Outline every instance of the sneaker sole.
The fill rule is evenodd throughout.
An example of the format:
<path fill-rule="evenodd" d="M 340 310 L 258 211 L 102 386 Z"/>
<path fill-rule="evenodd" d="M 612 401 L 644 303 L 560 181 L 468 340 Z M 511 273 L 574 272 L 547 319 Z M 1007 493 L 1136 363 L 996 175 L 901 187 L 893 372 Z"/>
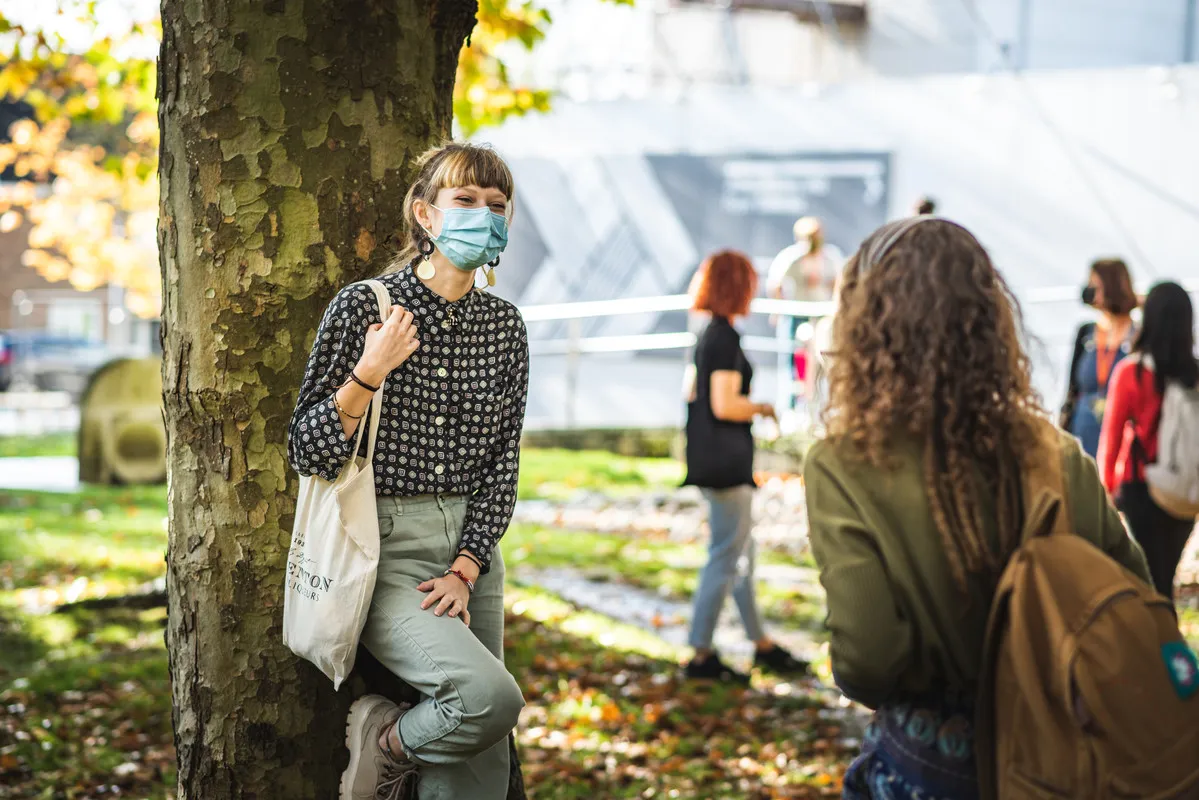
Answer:
<path fill-rule="evenodd" d="M 365 702 L 361 698 L 352 704 L 350 712 L 347 718 L 345 743 L 350 753 L 349 765 L 342 774 L 339 785 L 339 800 L 354 800 L 352 789 L 353 778 L 356 774 L 363 755 L 360 742 L 361 738 L 353 735 L 357 723 L 373 709 L 378 705 L 388 703 L 385 699 L 372 700 Z"/>

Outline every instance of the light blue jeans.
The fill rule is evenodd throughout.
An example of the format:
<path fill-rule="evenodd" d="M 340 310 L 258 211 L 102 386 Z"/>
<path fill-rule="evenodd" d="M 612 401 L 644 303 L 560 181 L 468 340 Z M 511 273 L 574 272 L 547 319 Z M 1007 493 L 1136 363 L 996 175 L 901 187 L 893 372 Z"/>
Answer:
<path fill-rule="evenodd" d="M 747 635 L 751 641 L 761 640 L 765 634 L 757 605 L 754 586 L 755 547 L 752 536 L 752 503 L 754 486 L 740 486 L 728 489 L 703 489 L 702 493 L 709 504 L 710 545 L 708 561 L 701 573 L 694 601 L 694 609 L 689 644 L 695 649 L 710 649 L 719 615 L 731 590 Z"/>
<path fill-rule="evenodd" d="M 503 604 L 504 562 L 498 547 L 494 552 L 490 573 L 480 576 L 469 602 L 470 628 L 457 618 L 434 616 L 433 610 L 419 608 L 426 595 L 415 588 L 423 581 L 440 575 L 457 555 L 466 513 L 465 496 L 428 495 L 415 497 L 377 496 L 381 548 L 377 582 L 361 642 L 382 664 L 421 693 L 424 698 L 400 719 L 399 730 L 405 753 L 420 766 L 419 800 L 505 800 L 509 778 L 508 734 L 515 726 L 524 703 L 521 691 L 503 664 Z"/>

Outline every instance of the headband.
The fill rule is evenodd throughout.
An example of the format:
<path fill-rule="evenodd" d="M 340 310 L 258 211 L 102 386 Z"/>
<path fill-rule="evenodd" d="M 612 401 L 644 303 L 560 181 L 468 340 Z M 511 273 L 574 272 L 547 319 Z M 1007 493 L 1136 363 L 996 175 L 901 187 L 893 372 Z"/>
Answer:
<path fill-rule="evenodd" d="M 886 224 L 869 247 L 861 251 L 858 261 L 858 271 L 859 275 L 877 266 L 889 251 L 907 232 L 920 223 L 930 221 L 947 221 L 942 218 L 934 215 L 918 215 Z"/>

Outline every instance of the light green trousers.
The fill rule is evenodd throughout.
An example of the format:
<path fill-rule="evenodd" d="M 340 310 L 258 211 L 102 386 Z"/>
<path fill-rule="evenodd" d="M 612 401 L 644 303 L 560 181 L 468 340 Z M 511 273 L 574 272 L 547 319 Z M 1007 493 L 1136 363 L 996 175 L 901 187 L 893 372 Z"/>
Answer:
<path fill-rule="evenodd" d="M 420 766 L 419 800 L 505 800 L 509 775 L 508 734 L 514 729 L 524 702 L 521 691 L 503 664 L 503 599 L 504 565 L 499 549 L 495 551 L 489 573 L 480 576 L 468 607 L 472 619 L 469 627 L 459 618 L 433 616 L 433 608 L 422 610 L 420 606 L 426 595 L 415 587 L 431 578 L 440 577 L 457 555 L 466 511 L 465 496 L 430 495 L 415 497 L 377 496 L 378 514 L 382 542 L 377 582 L 361 642 L 381 663 L 420 692 L 423 700 L 400 719 L 400 736 L 406 753 Z"/>

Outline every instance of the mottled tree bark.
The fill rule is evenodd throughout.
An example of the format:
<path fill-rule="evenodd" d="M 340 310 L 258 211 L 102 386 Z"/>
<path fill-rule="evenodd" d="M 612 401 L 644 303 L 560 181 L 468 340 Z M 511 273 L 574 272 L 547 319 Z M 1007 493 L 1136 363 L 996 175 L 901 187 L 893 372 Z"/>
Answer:
<path fill-rule="evenodd" d="M 164 294 L 164 396 L 168 436 L 170 522 L 167 631 L 179 765 L 179 798 L 332 798 L 345 760 L 343 720 L 351 698 L 364 681 L 335 695 L 327 679 L 288 652 L 281 642 L 282 590 L 297 482 L 286 461 L 285 437 L 309 347 L 323 310 L 338 287 L 378 272 L 391 247 L 414 157 L 450 132 L 452 89 L 459 48 L 475 23 L 476 0 L 162 0 L 163 41 L 159 69 L 161 142 L 159 242 Z"/>

